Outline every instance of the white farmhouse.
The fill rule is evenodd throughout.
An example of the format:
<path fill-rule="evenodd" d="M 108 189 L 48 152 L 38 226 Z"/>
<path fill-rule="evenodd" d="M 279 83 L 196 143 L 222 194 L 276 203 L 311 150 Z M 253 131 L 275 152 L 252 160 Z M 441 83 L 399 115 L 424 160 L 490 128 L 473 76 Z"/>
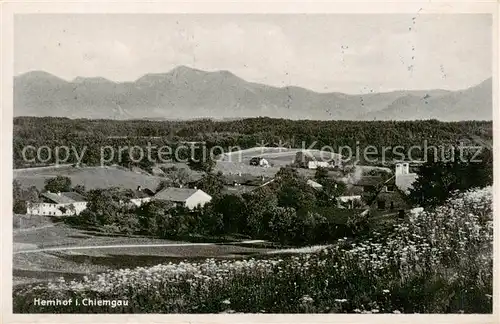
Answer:
<path fill-rule="evenodd" d="M 197 206 L 203 206 L 212 200 L 212 197 L 200 189 L 182 188 L 167 187 L 155 194 L 154 199 L 172 202 L 177 205 L 181 205 L 190 209 L 193 209 Z"/>
<path fill-rule="evenodd" d="M 315 189 L 319 189 L 318 190 L 323 188 L 323 186 L 319 183 L 313 180 L 309 179 L 308 178 L 307 183 L 308 185 Z"/>
<path fill-rule="evenodd" d="M 328 162 L 324 161 L 308 161 L 307 167 L 309 168 L 307 169 L 317 169 L 319 167 L 326 168 L 330 167 L 330 164 Z"/>
<path fill-rule="evenodd" d="M 403 163 L 397 163 L 395 169 L 395 185 L 402 191 L 407 194 L 409 193 L 410 188 L 412 188 L 413 184 L 416 180 L 418 176 L 416 173 L 410 173 L 409 168 L 409 163 L 405 162 Z"/>
<path fill-rule="evenodd" d="M 362 199 L 361 195 L 350 195 L 348 196 L 339 196 L 337 199 L 337 207 L 340 208 L 345 208 L 343 207 L 348 204 L 349 208 L 353 209 L 356 202 L 362 203 Z"/>
<path fill-rule="evenodd" d="M 146 188 L 144 191 L 141 187 L 142 186 L 138 186 L 136 190 L 134 191 L 133 196 L 130 200 L 130 203 L 135 206 L 139 207 L 143 204 L 151 201 L 154 194 L 153 192 Z"/>
<path fill-rule="evenodd" d="M 254 157 L 250 159 L 250 165 L 264 167 L 270 167 L 270 165 L 269 161 L 261 157 Z"/>
<path fill-rule="evenodd" d="M 270 162 L 269 164 L 268 160 L 264 159 L 261 159 L 259 162 L 259 166 L 262 167 L 270 167 Z"/>
<path fill-rule="evenodd" d="M 131 198 L 130 201 L 134 206 L 140 207 L 143 204 L 151 201 L 152 199 L 152 197 L 146 196 L 137 196 L 139 197 Z"/>
<path fill-rule="evenodd" d="M 31 202 L 27 203 L 27 214 L 51 216 L 66 216 L 77 215 L 87 208 L 87 202 L 83 196 L 75 192 L 60 192 L 56 193 L 46 192 L 41 194 L 43 201 L 38 203 Z"/>

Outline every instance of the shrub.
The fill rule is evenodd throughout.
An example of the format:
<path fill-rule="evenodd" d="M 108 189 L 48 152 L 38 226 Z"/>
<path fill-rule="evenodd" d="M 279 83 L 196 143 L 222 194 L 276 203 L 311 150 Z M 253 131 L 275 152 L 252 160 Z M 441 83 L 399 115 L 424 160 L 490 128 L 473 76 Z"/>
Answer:
<path fill-rule="evenodd" d="M 71 180 L 69 177 L 61 176 L 56 176 L 58 177 L 51 178 L 46 180 L 44 189 L 47 191 L 54 192 L 66 192 L 71 190 Z"/>

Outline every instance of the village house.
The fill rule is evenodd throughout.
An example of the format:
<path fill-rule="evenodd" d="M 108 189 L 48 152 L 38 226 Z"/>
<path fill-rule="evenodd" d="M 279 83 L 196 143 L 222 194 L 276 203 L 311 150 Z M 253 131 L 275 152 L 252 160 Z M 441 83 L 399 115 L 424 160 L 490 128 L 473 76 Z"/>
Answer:
<path fill-rule="evenodd" d="M 135 206 L 139 207 L 143 204 L 148 202 L 151 201 L 153 196 L 154 196 L 154 192 L 147 188 L 143 189 L 142 188 L 141 186 L 138 186 L 136 190 L 133 192 L 133 196 L 130 200 L 131 204 Z"/>
<path fill-rule="evenodd" d="M 49 191 L 41 194 L 42 202 L 27 202 L 27 214 L 35 215 L 56 216 L 65 216 L 78 215 L 87 208 L 87 202 L 83 196 L 75 192 L 61 192 L 53 193 Z"/>
<path fill-rule="evenodd" d="M 337 197 L 337 207 L 340 208 L 346 208 L 353 209 L 357 206 L 362 205 L 362 196 L 360 195 L 345 195 Z"/>
<path fill-rule="evenodd" d="M 395 166 L 395 185 L 402 191 L 406 194 L 408 194 L 410 189 L 411 189 L 413 184 L 416 180 L 418 176 L 416 173 L 410 172 L 410 165 L 407 161 L 402 163 L 397 163 Z"/>
<path fill-rule="evenodd" d="M 212 197 L 203 191 L 199 189 L 193 188 L 182 188 L 168 187 L 163 189 L 156 193 L 153 199 L 171 202 L 178 206 L 183 206 L 191 210 L 198 206 L 203 207 L 204 205 L 212 200 Z"/>
<path fill-rule="evenodd" d="M 265 159 L 261 157 L 252 157 L 250 160 L 249 164 L 253 166 L 268 167 L 270 166 L 270 163 Z"/>
<path fill-rule="evenodd" d="M 362 196 L 363 192 L 363 188 L 358 186 L 355 186 L 351 184 L 347 184 L 345 189 L 341 196 L 337 197 L 337 208 L 348 208 L 352 209 L 356 206 L 362 205 L 363 203 Z"/>
<path fill-rule="evenodd" d="M 224 175 L 223 179 L 224 183 L 224 188 L 222 191 L 223 194 L 240 194 L 250 192 L 266 184 L 274 179 L 270 177 L 261 176 L 257 176 L 246 173 L 237 173 L 233 174 L 228 174 Z"/>
<path fill-rule="evenodd" d="M 325 161 L 308 161 L 307 164 L 307 168 L 310 169 L 316 169 L 320 167 L 324 168 L 328 168 L 331 166 L 330 163 L 329 163 Z"/>
<path fill-rule="evenodd" d="M 368 193 L 376 191 L 379 186 L 384 182 L 384 178 L 381 176 L 374 176 L 364 175 L 356 181 L 353 185 L 359 188 L 358 190 L 360 190 L 365 193 Z"/>
<path fill-rule="evenodd" d="M 348 184 L 347 185 L 345 193 L 341 196 L 337 198 L 337 203 L 340 208 L 353 208 L 354 205 L 361 203 L 367 205 L 372 209 L 383 211 L 384 210 L 397 212 L 408 209 L 410 205 L 407 200 L 407 193 L 399 188 L 396 184 L 397 179 L 396 175 L 389 177 L 389 178 L 381 176 L 363 175 L 356 182 Z"/>
<path fill-rule="evenodd" d="M 320 190 L 324 187 L 319 183 L 313 180 L 309 179 L 308 178 L 307 183 L 308 185 L 315 189 Z"/>
<path fill-rule="evenodd" d="M 373 208 L 380 210 L 398 211 L 403 210 L 410 208 L 410 204 L 408 202 L 406 198 L 406 194 L 398 188 L 393 185 L 391 186 L 384 186 L 376 195 L 373 200 L 372 204 Z"/>
<path fill-rule="evenodd" d="M 341 164 L 341 157 L 340 155 L 335 158 L 331 158 L 327 161 L 325 161 L 326 155 L 323 156 L 320 152 L 314 152 L 307 150 L 302 150 L 296 153 L 294 161 L 294 165 L 301 168 L 316 169 L 320 167 L 327 168 L 339 167 Z"/>

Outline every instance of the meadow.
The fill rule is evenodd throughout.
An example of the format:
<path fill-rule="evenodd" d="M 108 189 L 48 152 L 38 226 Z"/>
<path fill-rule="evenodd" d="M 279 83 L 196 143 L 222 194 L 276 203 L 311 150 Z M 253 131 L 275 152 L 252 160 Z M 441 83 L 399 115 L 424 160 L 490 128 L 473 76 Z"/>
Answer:
<path fill-rule="evenodd" d="M 119 167 L 110 166 L 102 167 L 82 167 L 80 168 L 69 166 L 57 168 L 42 168 L 14 170 L 13 177 L 24 187 L 35 186 L 39 191 L 44 188 L 46 180 L 58 176 L 65 176 L 70 178 L 73 186 L 82 185 L 88 190 L 100 188 L 120 187 L 126 189 L 136 189 L 139 185 L 145 188 L 149 188 L 154 190 L 163 178 L 132 171 Z"/>
<path fill-rule="evenodd" d="M 71 280 L 61 279 L 46 283 L 19 286 L 13 291 L 15 313 L 281 313 L 492 313 L 492 270 L 493 234 L 492 187 L 456 194 L 442 206 L 412 214 L 406 219 L 396 224 L 388 236 L 374 233 L 368 238 L 356 241 L 340 240 L 334 245 L 299 255 L 280 255 L 239 260 L 219 260 L 211 259 L 189 262 L 170 262 L 149 266 L 115 270 Z M 68 298 L 127 299 L 128 306 L 110 307 L 69 306 L 43 307 L 33 305 L 34 297 L 43 299 Z"/>
<path fill-rule="evenodd" d="M 144 266 L 150 266 L 170 261 L 177 262 L 184 260 L 197 260 L 209 258 L 241 258 L 251 255 L 257 255 L 272 250 L 263 243 L 244 244 L 232 243 L 210 243 L 209 238 L 198 238 L 208 243 L 198 243 L 168 240 L 136 235 L 123 236 L 75 228 L 61 223 L 52 223 L 46 216 L 44 222 L 39 222 L 38 227 L 32 227 L 14 230 L 13 237 L 13 253 L 14 285 L 31 282 L 52 280 L 60 277 L 69 278 L 81 278 L 85 275 L 95 274 L 108 270 L 139 265 Z"/>
<path fill-rule="evenodd" d="M 297 153 L 305 150 L 302 149 L 279 147 L 254 147 L 252 148 L 239 150 L 226 153 L 219 156 L 217 160 L 222 161 L 243 162 L 241 163 L 249 164 L 251 157 L 261 157 L 267 160 L 273 165 L 278 166 L 285 166 L 294 162 Z M 327 151 L 322 151 L 315 149 L 308 149 L 307 152 L 319 160 L 340 159 L 340 155 Z"/>

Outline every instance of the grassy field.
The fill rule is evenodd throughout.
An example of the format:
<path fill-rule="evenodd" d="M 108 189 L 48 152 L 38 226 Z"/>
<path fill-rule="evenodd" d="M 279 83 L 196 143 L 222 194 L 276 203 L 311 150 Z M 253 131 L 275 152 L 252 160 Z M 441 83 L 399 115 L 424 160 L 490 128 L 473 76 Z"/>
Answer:
<path fill-rule="evenodd" d="M 217 161 L 215 168 L 214 168 L 216 172 L 221 172 L 224 174 L 236 174 L 240 173 L 245 174 L 250 174 L 254 176 L 259 176 L 272 177 L 279 171 L 280 167 L 265 167 L 267 168 L 256 166 L 252 166 L 248 164 L 245 164 L 241 162 Z"/>
<path fill-rule="evenodd" d="M 13 175 L 14 179 L 20 182 L 21 186 L 26 187 L 35 186 L 39 191 L 43 189 L 47 179 L 59 176 L 66 176 L 70 178 L 73 186 L 84 185 L 87 190 L 101 188 L 120 187 L 126 189 L 136 189 L 139 185 L 144 188 L 155 189 L 164 177 L 149 175 L 139 171 L 134 172 L 124 168 L 112 166 L 100 167 L 74 167 L 68 164 L 67 166 L 24 169 L 14 170 Z M 239 173 L 257 176 L 273 177 L 282 167 L 292 163 L 299 149 L 273 148 L 269 147 L 261 148 L 259 147 L 225 154 L 218 159 L 214 171 L 220 171 L 225 174 L 235 174 Z M 198 172 L 193 171 L 184 163 L 165 163 L 157 166 L 170 167 L 187 170 L 191 181 L 199 179 L 202 175 Z M 273 166 L 267 168 L 249 165 L 249 160 L 255 156 L 261 156 L 267 159 Z M 316 170 L 298 169 L 299 173 L 307 177 L 313 177 Z M 320 156 L 321 152 L 317 150 L 310 150 L 312 154 Z M 324 152 L 327 157 L 329 152 Z"/>
<path fill-rule="evenodd" d="M 219 157 L 219 161 L 240 162 L 240 163 L 249 164 L 250 158 L 258 156 L 263 158 L 273 165 L 279 167 L 288 165 L 294 162 L 297 153 L 304 150 L 300 149 L 268 147 L 255 147 L 253 148 L 226 153 Z M 305 150 L 319 160 L 323 160 L 336 159 L 341 157 L 337 154 L 330 152 L 312 149 L 310 150 Z"/>
<path fill-rule="evenodd" d="M 70 177 L 73 186 L 80 185 L 84 185 L 87 190 L 101 188 L 118 187 L 130 189 L 136 189 L 139 185 L 145 188 L 149 188 L 154 190 L 163 178 L 162 177 L 152 176 L 134 172 L 117 167 L 86 167 L 78 168 L 69 166 L 60 168 L 46 169 L 37 169 L 31 170 L 27 169 L 19 170 L 14 170 L 13 178 L 19 181 L 23 187 L 36 186 L 39 190 L 43 189 L 46 179 L 52 178 L 59 175 Z"/>
<path fill-rule="evenodd" d="M 280 166 L 265 167 L 253 166 L 246 164 L 238 162 L 221 161 L 217 161 L 215 168 L 216 172 L 220 171 L 224 174 L 249 174 L 253 176 L 257 176 L 272 177 L 280 170 Z M 297 168 L 297 172 L 301 175 L 307 178 L 314 178 L 316 172 L 317 171 L 313 169 Z M 328 173 L 331 178 L 335 179 L 339 179 L 343 177 L 342 173 L 338 171 L 329 171 Z"/>
<path fill-rule="evenodd" d="M 61 277 L 68 278 L 78 278 L 93 273 L 97 273 L 112 269 L 142 266 L 150 266 L 167 262 L 179 262 L 183 260 L 203 260 L 207 258 L 238 258 L 265 253 L 272 249 L 260 247 L 256 245 L 220 244 L 203 244 L 183 245 L 185 242 L 167 240 L 136 236 L 134 237 L 112 236 L 76 229 L 63 224 L 56 224 L 51 227 L 41 227 L 28 230 L 15 231 L 13 235 L 14 248 L 13 265 L 14 284 L 42 281 Z M 71 247 L 88 247 L 90 248 L 71 249 L 55 251 L 26 252 L 39 249 L 69 248 Z M 168 246 L 146 246 L 130 247 L 130 245 L 153 245 L 168 244 Z M 110 249 L 104 246 L 115 246 Z M 118 245 L 126 245 L 122 247 L 115 247 Z"/>
<path fill-rule="evenodd" d="M 220 171 L 225 174 L 235 174 L 239 173 L 260 176 L 273 177 L 279 170 L 282 167 L 288 166 L 294 162 L 297 153 L 303 149 L 295 149 L 268 147 L 256 147 L 254 148 L 226 153 L 218 157 L 215 170 Z M 315 150 L 309 150 L 307 151 L 319 160 L 325 160 L 339 158 L 339 155 L 331 152 Z M 272 165 L 269 167 L 253 166 L 249 164 L 251 158 L 258 156 L 264 158 Z M 313 178 L 316 170 L 302 169 L 297 169 L 300 174 L 309 178 Z M 339 177 L 336 171 L 330 171 L 332 177 Z"/>
<path fill-rule="evenodd" d="M 34 215 L 14 214 L 13 219 L 13 226 L 14 230 L 22 231 L 37 227 L 53 226 L 56 221 L 51 218 L 46 216 L 38 215 Z"/>

